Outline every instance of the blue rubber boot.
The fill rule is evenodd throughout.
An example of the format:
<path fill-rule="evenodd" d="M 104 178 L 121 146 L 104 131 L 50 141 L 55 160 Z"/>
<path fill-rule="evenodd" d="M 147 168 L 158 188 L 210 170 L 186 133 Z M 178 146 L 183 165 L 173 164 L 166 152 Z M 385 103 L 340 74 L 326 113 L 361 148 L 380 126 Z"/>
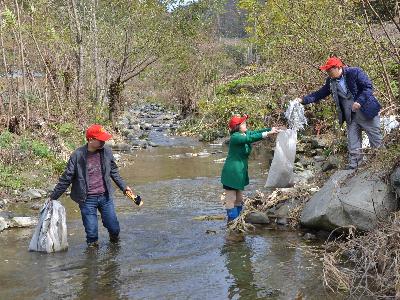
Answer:
<path fill-rule="evenodd" d="M 231 209 L 227 209 L 228 222 L 229 222 L 237 218 L 239 214 L 238 213 L 237 207 L 235 207 Z"/>
<path fill-rule="evenodd" d="M 243 206 L 241 205 L 239 206 L 235 206 L 235 207 L 237 210 L 238 216 L 239 216 L 243 208 Z"/>

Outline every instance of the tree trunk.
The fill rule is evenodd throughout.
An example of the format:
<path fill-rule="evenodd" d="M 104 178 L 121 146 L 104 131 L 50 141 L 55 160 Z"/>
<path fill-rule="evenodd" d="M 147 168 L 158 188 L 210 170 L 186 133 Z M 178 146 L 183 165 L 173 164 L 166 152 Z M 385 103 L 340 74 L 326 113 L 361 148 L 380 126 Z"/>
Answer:
<path fill-rule="evenodd" d="M 116 118 L 120 110 L 121 99 L 121 95 L 124 88 L 124 84 L 122 83 L 120 78 L 115 79 L 117 80 L 112 80 L 109 86 L 108 92 L 109 100 L 109 120 L 112 124 L 115 129 L 116 126 Z"/>
<path fill-rule="evenodd" d="M 77 61 L 77 82 L 76 101 L 78 112 L 80 109 L 80 100 L 82 91 L 83 81 L 84 56 L 83 47 L 83 42 L 82 33 L 79 15 L 78 13 L 78 9 L 75 0 L 71 0 L 72 11 L 74 16 L 73 17 L 76 29 L 76 42 L 78 46 Z"/>
<path fill-rule="evenodd" d="M 98 54 L 98 49 L 97 28 L 97 22 L 96 18 L 97 6 L 97 0 L 92 0 L 92 22 L 93 44 L 93 60 L 95 72 L 95 81 L 96 85 L 95 92 L 95 101 L 97 105 L 100 102 L 101 94 L 100 73 L 99 71 Z"/>
<path fill-rule="evenodd" d="M 45 101 L 47 116 L 48 120 L 50 117 L 50 113 L 48 97 L 48 74 L 46 71 L 45 80 L 45 92 L 44 90 Z"/>
<path fill-rule="evenodd" d="M 7 117 L 6 122 L 6 127 L 8 128 L 11 116 L 13 111 L 12 110 L 12 81 L 11 77 L 9 77 L 8 84 L 8 113 L 6 113 Z M 2 28 L 4 27 L 0 26 L 0 43 L 2 50 L 2 55 L 4 68 L 6 76 L 6 79 L 9 73 L 9 68 L 7 62 L 5 50 L 4 45 L 3 32 Z"/>
<path fill-rule="evenodd" d="M 24 52 L 24 48 L 21 30 L 21 25 L 20 14 L 19 5 L 17 0 L 14 1 L 16 8 L 17 15 L 18 33 L 18 40 L 20 56 L 21 64 L 22 76 L 23 90 L 24 94 L 25 104 L 26 122 L 29 123 L 30 115 L 28 98 L 27 97 L 26 77 L 25 58 Z"/>

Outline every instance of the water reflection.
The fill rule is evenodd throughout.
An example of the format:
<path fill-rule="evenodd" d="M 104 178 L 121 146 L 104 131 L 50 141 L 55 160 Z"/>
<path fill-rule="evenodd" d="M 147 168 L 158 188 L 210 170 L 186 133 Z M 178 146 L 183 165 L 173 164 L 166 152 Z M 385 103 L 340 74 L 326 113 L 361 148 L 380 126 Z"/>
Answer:
<path fill-rule="evenodd" d="M 82 271 L 81 276 L 83 280 L 81 289 L 78 295 L 78 298 L 83 300 L 88 299 L 97 299 L 101 300 L 118 299 L 126 299 L 119 294 L 120 288 L 120 283 L 121 267 L 118 261 L 118 256 L 121 248 L 119 243 L 115 244 L 110 243 L 105 250 L 104 254 L 101 250 L 93 248 L 86 250 L 86 257 L 82 263 L 85 267 Z"/>
<path fill-rule="evenodd" d="M 74 202 L 66 197 L 63 202 L 67 209 L 69 251 L 53 254 L 30 253 L 26 251 L 33 229 L 9 231 L 2 232 L 0 242 L 0 299 L 105 299 L 269 299 L 293 299 L 299 289 L 305 288 L 307 299 L 320 299 L 323 294 L 320 263 L 317 259 L 304 255 L 299 246 L 303 243 L 295 233 L 262 230 L 253 235 L 246 235 L 245 241 L 226 241 L 224 221 L 196 221 L 192 218 L 202 215 L 216 215 L 225 213 L 219 199 L 221 188 L 219 177 L 222 165 L 214 163 L 213 159 L 219 159 L 223 154 L 201 158 L 170 159 L 169 155 L 190 152 L 200 152 L 204 148 L 171 148 L 161 147 L 145 152 L 140 152 L 132 165 L 121 170 L 128 183 L 133 185 L 143 196 L 145 205 L 139 209 L 120 194 L 115 202 L 121 226 L 121 245 L 108 244 L 106 230 L 100 228 L 100 250 L 87 252 L 79 210 Z M 247 193 L 262 188 L 265 182 L 265 158 L 250 160 L 251 180 Z M 210 231 L 216 234 L 206 234 Z"/>
<path fill-rule="evenodd" d="M 240 237 L 234 237 L 231 233 L 227 238 L 226 242 L 222 249 L 221 253 L 226 257 L 226 266 L 229 272 L 232 277 L 233 281 L 228 290 L 228 299 L 257 299 L 257 291 L 254 282 L 251 259 L 251 251 L 247 244 L 244 240 L 240 241 Z M 235 238 L 239 240 L 234 241 Z"/>
<path fill-rule="evenodd" d="M 226 237 L 225 243 L 221 251 L 226 260 L 226 267 L 231 276 L 232 282 L 228 290 L 228 299 L 278 299 L 279 291 L 264 286 L 264 284 L 258 285 L 257 282 L 255 267 L 256 262 L 254 258 L 255 254 L 259 249 L 256 250 L 250 242 L 243 234 L 232 233 L 228 233 Z M 260 251 L 266 252 L 267 245 L 263 245 L 266 247 Z M 264 280 L 268 278 L 268 274 L 264 274 Z"/>

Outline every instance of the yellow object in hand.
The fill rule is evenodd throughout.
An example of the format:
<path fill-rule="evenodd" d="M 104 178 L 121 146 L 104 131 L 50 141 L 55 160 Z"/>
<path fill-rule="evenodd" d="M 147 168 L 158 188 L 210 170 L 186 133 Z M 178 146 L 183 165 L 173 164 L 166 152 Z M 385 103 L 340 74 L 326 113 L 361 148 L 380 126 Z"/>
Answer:
<path fill-rule="evenodd" d="M 139 207 L 143 205 L 143 202 L 140 195 L 136 195 L 136 196 L 130 191 L 126 191 L 126 196 L 132 200 L 135 204 L 139 206 Z"/>

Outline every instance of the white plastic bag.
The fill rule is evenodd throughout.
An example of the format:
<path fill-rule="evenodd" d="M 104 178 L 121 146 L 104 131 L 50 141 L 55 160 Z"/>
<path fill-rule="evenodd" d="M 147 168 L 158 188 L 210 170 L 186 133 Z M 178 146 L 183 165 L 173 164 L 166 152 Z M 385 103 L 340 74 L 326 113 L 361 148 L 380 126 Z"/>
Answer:
<path fill-rule="evenodd" d="M 381 117 L 380 121 L 380 125 L 383 130 L 383 135 L 385 136 L 395 129 L 400 127 L 400 123 L 395 119 L 399 117 L 395 115 L 389 115 L 391 116 L 387 116 Z M 370 144 L 369 139 L 365 132 L 363 130 L 362 135 L 362 147 L 363 149 L 371 147 L 370 146 Z"/>
<path fill-rule="evenodd" d="M 53 201 L 47 201 L 40 212 L 39 221 L 29 245 L 29 251 L 35 251 L 48 253 L 62 251 L 68 248 L 67 236 L 66 215 L 65 209 L 59 201 Z"/>
<path fill-rule="evenodd" d="M 289 104 L 285 114 L 289 127 L 290 128 L 282 132 L 278 133 L 274 155 L 273 160 L 268 175 L 265 187 L 279 187 L 281 188 L 293 186 L 294 182 L 294 164 L 296 152 L 297 136 L 297 131 L 302 130 L 307 123 L 307 119 L 304 114 L 304 106 L 296 100 L 292 100 Z"/>
<path fill-rule="evenodd" d="M 288 129 L 278 133 L 274 155 L 268 175 L 265 187 L 280 187 L 282 188 L 292 186 L 294 182 L 294 171 L 293 173 L 296 150 L 297 136 L 297 131 L 293 129 Z"/>
<path fill-rule="evenodd" d="M 291 101 L 290 100 L 288 107 L 285 112 L 285 116 L 287 120 L 289 128 L 297 131 L 299 130 L 303 130 L 305 125 L 307 125 L 307 119 L 305 116 L 304 112 L 304 108 L 302 104 L 295 100 Z"/>

